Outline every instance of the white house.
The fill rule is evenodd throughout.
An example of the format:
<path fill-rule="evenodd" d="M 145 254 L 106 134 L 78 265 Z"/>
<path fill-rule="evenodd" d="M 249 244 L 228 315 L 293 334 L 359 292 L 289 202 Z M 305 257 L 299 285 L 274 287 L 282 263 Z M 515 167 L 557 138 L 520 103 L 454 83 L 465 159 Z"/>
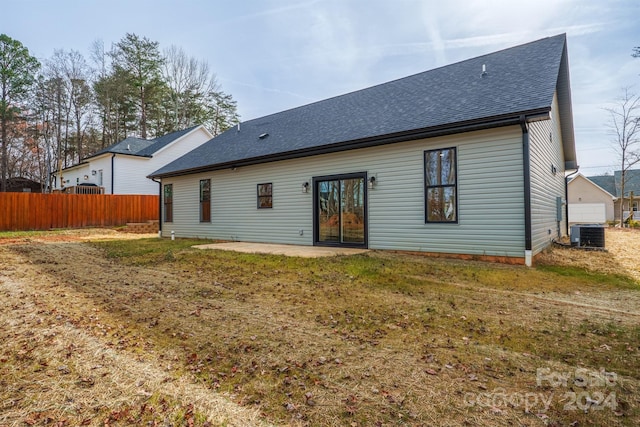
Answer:
<path fill-rule="evenodd" d="M 61 190 L 84 185 L 93 185 L 104 188 L 104 194 L 158 194 L 158 184 L 147 178 L 150 173 L 191 151 L 211 139 L 213 135 L 201 124 L 187 129 L 171 133 L 151 140 L 129 137 L 86 158 L 80 163 L 62 170 L 62 180 L 58 176 L 58 172 L 54 172 L 54 189 Z"/>
<path fill-rule="evenodd" d="M 231 240 L 408 251 L 527 264 L 555 238 L 566 234 L 565 171 L 576 169 L 576 160 L 566 39 L 564 34 L 525 44 L 322 101 L 241 123 L 173 162 L 149 174 L 163 183 L 162 235 L 193 236 Z"/>

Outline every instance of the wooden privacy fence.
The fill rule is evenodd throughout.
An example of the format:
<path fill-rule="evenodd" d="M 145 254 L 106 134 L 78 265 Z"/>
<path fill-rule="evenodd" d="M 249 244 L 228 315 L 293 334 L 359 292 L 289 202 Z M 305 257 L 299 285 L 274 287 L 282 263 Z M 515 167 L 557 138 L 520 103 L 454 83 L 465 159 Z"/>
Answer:
<path fill-rule="evenodd" d="M 67 194 L 11 193 L 0 193 L 0 231 L 35 230 L 44 230 L 56 228 L 71 228 L 117 226 L 124 225 L 128 222 L 142 222 L 159 219 L 159 197 L 155 195 L 89 195 Z"/>

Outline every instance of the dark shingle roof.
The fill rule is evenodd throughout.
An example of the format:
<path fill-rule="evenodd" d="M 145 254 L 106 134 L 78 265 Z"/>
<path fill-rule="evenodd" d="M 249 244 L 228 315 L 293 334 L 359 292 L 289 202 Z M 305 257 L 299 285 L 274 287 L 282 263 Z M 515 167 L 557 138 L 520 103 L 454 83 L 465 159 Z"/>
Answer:
<path fill-rule="evenodd" d="M 156 152 L 183 136 L 199 126 L 194 126 L 189 128 L 164 135 L 151 140 L 148 140 L 134 137 L 130 137 L 97 152 L 88 158 L 108 153 L 125 154 L 146 157 L 152 157 Z"/>
<path fill-rule="evenodd" d="M 135 137 L 127 137 L 127 138 L 108 147 L 97 152 L 89 157 L 93 157 L 107 153 L 112 153 L 125 154 L 136 155 L 137 152 L 146 148 L 152 144 L 152 141 L 147 140 Z"/>
<path fill-rule="evenodd" d="M 616 185 L 615 184 L 615 179 L 613 175 L 606 175 L 604 176 L 593 176 L 587 177 L 588 179 L 606 191 L 613 195 L 617 197 Z"/>
<path fill-rule="evenodd" d="M 614 172 L 614 175 L 594 176 L 589 177 L 587 178 L 616 197 L 621 197 L 621 181 L 622 175 L 620 170 Z M 640 169 L 633 169 L 631 170 L 627 170 L 626 175 L 624 192 L 626 197 L 629 197 L 629 193 L 633 190 L 635 198 L 640 198 Z"/>
<path fill-rule="evenodd" d="M 143 156 L 150 156 L 171 143 L 195 129 L 199 126 L 198 125 L 179 131 L 178 131 L 153 139 L 152 142 L 153 143 L 136 154 Z"/>
<path fill-rule="evenodd" d="M 631 170 L 627 170 L 625 175 L 625 181 L 624 196 L 628 198 L 632 190 L 634 194 L 635 199 L 640 197 L 640 169 L 635 169 Z M 622 176 L 621 171 L 615 171 L 614 174 L 616 183 L 616 187 L 619 197 L 621 196 L 620 191 L 620 184 Z"/>
<path fill-rule="evenodd" d="M 565 52 L 566 36 L 562 34 L 421 73 L 361 90 L 241 123 L 240 128 L 232 128 L 155 172 L 150 176 L 166 176 L 292 157 L 316 154 L 325 150 L 337 151 L 367 144 L 422 131 L 450 128 L 462 124 L 517 117 L 521 114 L 545 113 L 550 110 Z M 483 64 L 488 74 L 482 75 Z M 569 137 L 573 148 L 573 133 Z"/>

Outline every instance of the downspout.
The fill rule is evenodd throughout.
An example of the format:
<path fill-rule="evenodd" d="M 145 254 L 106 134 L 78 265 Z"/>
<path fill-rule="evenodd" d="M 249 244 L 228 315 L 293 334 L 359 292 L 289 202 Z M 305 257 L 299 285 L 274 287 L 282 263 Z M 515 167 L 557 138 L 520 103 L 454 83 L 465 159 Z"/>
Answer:
<path fill-rule="evenodd" d="M 568 187 L 569 179 L 573 176 L 579 172 L 579 166 L 576 166 L 576 168 L 574 172 L 570 174 L 565 177 L 565 204 L 566 234 L 568 235 L 570 234 L 570 230 L 568 214 L 568 204 L 569 206 L 568 199 Z"/>
<path fill-rule="evenodd" d="M 152 178 L 151 177 L 152 181 L 153 181 L 159 184 L 159 202 L 158 207 L 159 221 L 158 226 L 159 224 L 159 237 L 162 237 L 162 226 L 163 222 L 162 217 L 162 183 L 160 179 L 160 181 L 156 181 L 156 179 Z"/>
<path fill-rule="evenodd" d="M 531 202 L 531 186 L 530 163 L 530 147 L 529 134 L 525 115 L 520 115 L 520 124 L 523 135 L 522 137 L 523 149 L 523 175 L 524 193 L 525 237 L 525 264 L 528 266 L 532 266 L 532 225 Z"/>
<path fill-rule="evenodd" d="M 114 159 L 116 155 L 116 153 L 113 153 L 111 159 L 111 194 L 115 194 L 114 190 L 115 190 L 114 186 L 115 178 L 114 163 Z"/>

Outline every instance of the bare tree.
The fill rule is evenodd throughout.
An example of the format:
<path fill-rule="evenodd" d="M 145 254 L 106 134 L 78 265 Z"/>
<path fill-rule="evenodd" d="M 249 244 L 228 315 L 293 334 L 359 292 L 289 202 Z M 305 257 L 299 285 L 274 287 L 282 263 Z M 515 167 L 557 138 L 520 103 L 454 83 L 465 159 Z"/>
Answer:
<path fill-rule="evenodd" d="M 622 226 L 625 219 L 623 214 L 624 210 L 625 186 L 627 178 L 627 171 L 640 162 L 640 96 L 629 92 L 627 87 L 620 98 L 613 107 L 604 109 L 610 113 L 610 121 L 609 125 L 610 131 L 613 137 L 612 142 L 614 149 L 618 155 L 621 168 L 620 191 L 620 196 L 622 199 L 620 205 L 620 226 Z"/>
<path fill-rule="evenodd" d="M 199 124 L 205 125 L 215 136 L 238 123 L 237 103 L 232 96 L 222 91 L 215 74 L 210 69 L 208 63 L 187 55 L 182 48 L 172 46 L 164 51 L 163 78 L 169 89 L 171 109 L 171 131 L 182 129 Z"/>
<path fill-rule="evenodd" d="M 163 77 L 170 90 L 172 109 L 173 129 L 185 128 L 206 121 L 207 115 L 206 107 L 209 95 L 215 93 L 220 90 L 216 80 L 215 74 L 211 73 L 208 64 L 187 55 L 182 48 L 172 46 L 164 51 Z"/>
<path fill-rule="evenodd" d="M 93 87 L 95 95 L 95 106 L 100 117 L 101 129 L 101 149 L 113 143 L 111 135 L 109 131 L 109 123 L 111 115 L 111 106 L 110 97 L 106 87 L 100 87 L 102 81 L 107 78 L 109 63 L 109 56 L 104 46 L 104 42 L 100 39 L 95 39 L 90 48 L 91 53 L 90 57 L 93 65 L 92 69 L 93 73 Z"/>
<path fill-rule="evenodd" d="M 58 156 L 55 136 L 56 132 L 55 111 L 55 107 L 52 101 L 55 97 L 55 90 L 54 85 L 41 74 L 36 84 L 36 88 L 32 102 L 34 126 L 33 127 L 38 146 L 40 176 L 42 177 L 41 182 L 45 183 L 45 187 L 51 188 L 52 184 L 50 174 L 57 163 Z"/>
<path fill-rule="evenodd" d="M 55 50 L 52 57 L 45 62 L 45 74 L 54 86 L 56 90 L 56 98 L 52 100 L 57 110 L 56 121 L 58 141 L 61 145 L 64 141 L 62 152 L 65 166 L 81 160 L 84 156 L 84 136 L 92 105 L 93 94 L 89 85 L 90 69 L 82 54 L 76 51 L 68 51 L 61 50 Z"/>
<path fill-rule="evenodd" d="M 50 104 L 49 108 L 53 111 L 52 122 L 56 144 L 57 158 L 57 168 L 60 174 L 62 169 L 69 165 L 68 155 L 69 149 L 69 135 L 71 104 L 69 98 L 70 89 L 65 77 L 64 50 L 55 50 L 51 58 L 45 61 L 43 71 L 48 90 L 46 101 Z"/>
<path fill-rule="evenodd" d="M 77 51 L 72 50 L 64 54 L 64 74 L 69 90 L 69 104 L 75 130 L 75 150 L 77 154 L 77 161 L 81 161 L 84 156 L 83 144 L 84 140 L 84 130 L 87 124 L 86 117 L 90 111 L 92 96 L 91 89 L 88 84 L 89 74 L 89 68 L 87 63 L 83 56 Z"/>

